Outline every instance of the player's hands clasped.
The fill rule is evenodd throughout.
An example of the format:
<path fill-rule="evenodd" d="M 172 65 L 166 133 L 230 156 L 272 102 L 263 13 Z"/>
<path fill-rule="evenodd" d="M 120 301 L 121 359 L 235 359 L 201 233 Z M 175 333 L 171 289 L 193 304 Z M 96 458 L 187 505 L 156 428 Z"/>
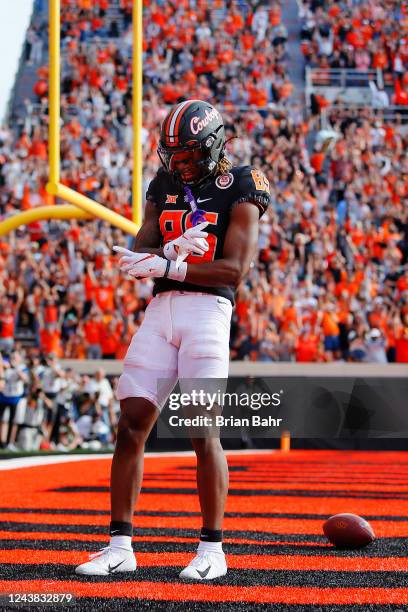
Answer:
<path fill-rule="evenodd" d="M 122 256 L 119 262 L 121 271 L 126 272 L 130 275 L 136 278 L 142 278 L 151 277 L 151 278 L 164 276 L 167 264 L 165 259 L 156 255 L 147 253 L 138 253 L 119 246 L 114 246 L 113 250 L 123 255 Z"/>
<path fill-rule="evenodd" d="M 175 261 L 179 257 L 185 259 L 189 254 L 204 255 L 208 250 L 209 246 L 206 238 L 209 234 L 203 230 L 208 225 L 208 221 L 198 224 L 198 225 L 187 230 L 178 238 L 166 244 L 163 249 L 164 256 L 169 260 Z"/>
<path fill-rule="evenodd" d="M 113 250 L 122 255 L 119 261 L 120 266 L 120 270 L 136 278 L 156 278 L 167 277 L 174 280 L 183 281 L 186 275 L 187 269 L 187 264 L 183 262 L 180 266 L 176 266 L 175 262 L 171 262 L 157 255 L 149 253 L 142 253 L 134 252 L 120 246 L 113 246 Z"/>

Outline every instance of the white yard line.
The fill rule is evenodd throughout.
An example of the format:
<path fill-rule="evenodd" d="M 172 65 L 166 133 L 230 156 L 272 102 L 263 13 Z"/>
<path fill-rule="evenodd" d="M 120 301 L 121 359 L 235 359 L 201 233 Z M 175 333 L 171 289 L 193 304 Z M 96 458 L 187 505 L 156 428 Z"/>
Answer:
<path fill-rule="evenodd" d="M 84 454 L 72 455 L 48 455 L 43 457 L 39 456 L 17 458 L 0 460 L 0 470 L 10 470 L 14 469 L 71 462 L 89 460 L 108 459 L 112 459 L 112 453 L 93 455 Z M 145 458 L 156 457 L 191 457 L 195 456 L 194 451 L 180 451 L 176 452 L 145 452 Z M 269 450 L 259 449 L 249 449 L 247 450 L 226 451 L 226 456 L 260 454 L 268 454 L 279 451 L 273 449 Z"/>

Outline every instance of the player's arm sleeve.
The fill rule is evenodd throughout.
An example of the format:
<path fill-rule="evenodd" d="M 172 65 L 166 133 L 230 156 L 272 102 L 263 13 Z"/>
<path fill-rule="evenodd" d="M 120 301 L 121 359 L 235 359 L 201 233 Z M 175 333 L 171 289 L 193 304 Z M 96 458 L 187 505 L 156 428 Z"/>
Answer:
<path fill-rule="evenodd" d="M 146 192 L 146 202 L 148 202 L 152 204 L 157 207 L 158 197 L 158 176 L 156 175 L 151 181 Z"/>
<path fill-rule="evenodd" d="M 163 257 L 163 252 L 161 246 L 162 238 L 159 226 L 159 222 L 160 212 L 158 202 L 160 201 L 158 194 L 159 184 L 158 175 L 153 179 L 150 183 L 146 193 L 146 203 L 143 222 L 133 242 L 133 251 L 138 252 L 152 253 Z"/>
<path fill-rule="evenodd" d="M 163 180 L 164 170 L 161 168 L 159 168 L 156 175 L 151 181 L 146 192 L 146 201 L 151 202 L 154 206 L 158 208 L 161 200 L 161 196 L 160 195 L 162 191 Z"/>
<path fill-rule="evenodd" d="M 235 198 L 231 206 L 231 209 L 244 202 L 252 203 L 257 206 L 260 218 L 264 214 L 270 204 L 271 199 L 269 182 L 264 173 L 256 168 L 247 166 L 240 172 L 237 183 Z"/>

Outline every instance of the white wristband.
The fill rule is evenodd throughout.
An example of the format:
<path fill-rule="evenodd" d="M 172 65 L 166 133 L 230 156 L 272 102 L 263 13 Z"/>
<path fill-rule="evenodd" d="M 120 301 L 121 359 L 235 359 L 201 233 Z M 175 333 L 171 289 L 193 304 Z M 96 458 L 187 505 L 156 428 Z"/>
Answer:
<path fill-rule="evenodd" d="M 170 268 L 167 277 L 170 279 L 182 282 L 184 281 L 187 273 L 187 267 L 188 267 L 186 262 L 182 262 L 180 263 L 178 268 L 177 269 L 176 262 L 172 261 L 170 264 Z"/>
<path fill-rule="evenodd" d="M 173 242 L 169 242 L 164 245 L 163 250 L 164 257 L 168 260 L 174 261 L 177 259 L 177 255 Z"/>

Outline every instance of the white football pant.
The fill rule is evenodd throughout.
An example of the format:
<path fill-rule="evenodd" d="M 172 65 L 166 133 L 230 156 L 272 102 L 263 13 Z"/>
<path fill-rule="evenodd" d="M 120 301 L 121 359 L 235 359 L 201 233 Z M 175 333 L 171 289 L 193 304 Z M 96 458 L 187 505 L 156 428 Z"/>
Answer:
<path fill-rule="evenodd" d="M 149 303 L 141 326 L 131 341 L 124 362 L 124 369 L 117 386 L 116 395 L 119 400 L 131 397 L 142 397 L 148 399 L 158 408 L 162 408 L 178 379 L 205 379 L 212 378 L 227 379 L 229 362 L 229 343 L 232 303 L 226 298 L 210 294 L 176 291 L 160 293 Z"/>

